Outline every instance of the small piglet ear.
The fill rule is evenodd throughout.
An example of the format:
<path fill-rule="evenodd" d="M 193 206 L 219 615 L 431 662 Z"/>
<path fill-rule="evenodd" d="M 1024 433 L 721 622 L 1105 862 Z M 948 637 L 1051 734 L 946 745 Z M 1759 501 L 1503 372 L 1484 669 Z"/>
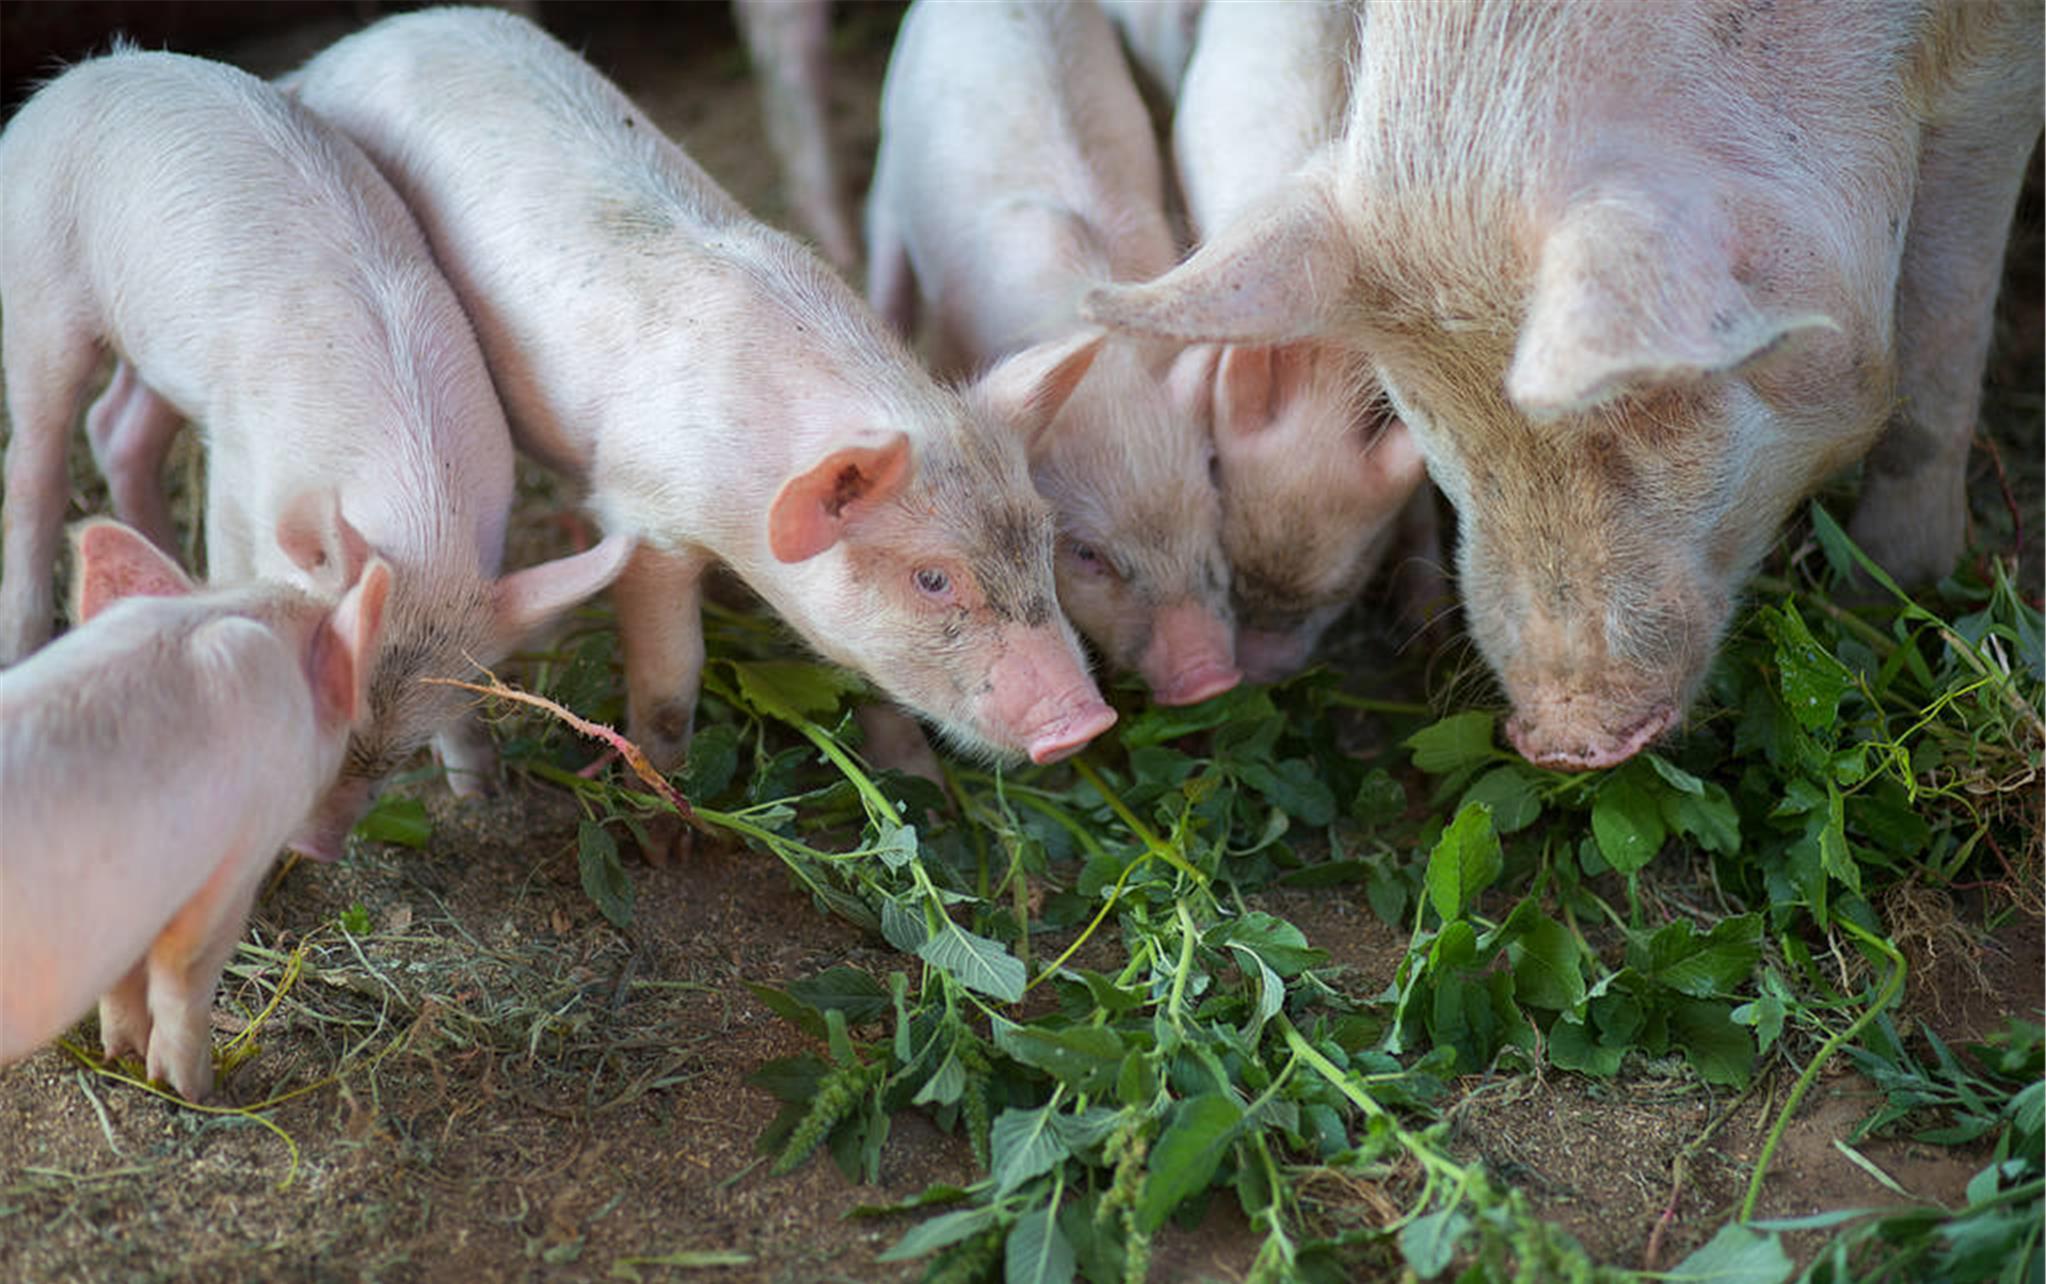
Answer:
<path fill-rule="evenodd" d="M 516 571 L 499 579 L 493 589 L 498 641 L 507 648 L 515 647 L 531 632 L 610 585 L 623 570 L 638 541 L 626 533 L 613 533 L 591 548 L 580 553 Z"/>
<path fill-rule="evenodd" d="M 1337 320 L 1345 297 L 1357 278 L 1357 259 L 1334 195 L 1332 172 L 1325 166 L 1311 166 L 1203 243 L 1187 262 L 1148 283 L 1098 286 L 1083 298 L 1080 309 L 1085 320 L 1117 330 L 1194 342 L 1265 343 L 1313 337 L 1326 333 Z"/>
<path fill-rule="evenodd" d="M 1632 195 L 1585 201 L 1568 211 L 1544 244 L 1530 302 L 1505 387 L 1510 400 L 1526 416 L 1539 422 L 1594 408 L 1625 393 L 1697 380 L 1737 369 L 1800 329 L 1840 327 L 1822 313 L 1777 307 L 1760 299 L 1734 276 L 1733 229 L 1712 198 Z"/>
<path fill-rule="evenodd" d="M 971 390 L 1003 421 L 1012 427 L 1024 441 L 1027 449 L 1034 447 L 1091 367 L 1107 337 L 1104 332 L 1090 328 L 1065 338 L 1039 343 L 1002 359 L 982 375 Z"/>
<path fill-rule="evenodd" d="M 392 572 L 383 558 L 370 556 L 360 574 L 322 624 L 314 640 L 310 666 L 311 683 L 320 717 L 334 724 L 353 727 L 366 713 L 368 677 L 374 666 L 383 631 Z"/>
<path fill-rule="evenodd" d="M 832 547 L 860 515 L 897 494 L 910 480 L 913 460 L 907 435 L 897 431 L 882 438 L 879 444 L 847 445 L 831 451 L 812 467 L 787 479 L 771 502 L 768 515 L 768 534 L 771 553 L 784 564 L 804 561 Z"/>
<path fill-rule="evenodd" d="M 277 523 L 276 536 L 281 550 L 322 590 L 338 593 L 359 580 L 370 552 L 366 539 L 343 517 L 337 492 L 329 488 L 300 492 L 284 505 Z"/>
<path fill-rule="evenodd" d="M 1410 492 L 1422 484 L 1426 477 L 1425 459 L 1415 438 L 1402 419 L 1391 416 L 1364 453 L 1363 462 L 1364 485 L 1368 493 L 1383 495 L 1398 495 Z"/>
<path fill-rule="evenodd" d="M 134 529 L 111 519 L 96 519 L 80 524 L 73 532 L 76 573 L 72 618 L 79 624 L 91 619 L 115 601 L 132 596 L 175 597 L 194 592 L 194 583 L 177 562 Z"/>

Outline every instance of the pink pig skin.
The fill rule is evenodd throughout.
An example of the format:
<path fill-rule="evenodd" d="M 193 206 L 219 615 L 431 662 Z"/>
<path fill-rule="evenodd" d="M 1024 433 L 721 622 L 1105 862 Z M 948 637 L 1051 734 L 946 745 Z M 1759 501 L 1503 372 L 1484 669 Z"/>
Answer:
<path fill-rule="evenodd" d="M 313 487 L 335 488 L 346 519 L 393 568 L 387 643 L 341 777 L 295 845 L 330 859 L 383 777 L 436 735 L 455 782 L 472 790 L 493 766 L 486 737 L 453 729 L 466 698 L 419 679 L 462 675 L 500 658 L 531 628 L 606 584 L 631 552 L 624 538 L 563 561 L 496 578 L 511 497 L 512 441 L 470 328 L 405 207 L 358 150 L 270 86 L 231 67 L 174 54 L 122 51 L 76 65 L 37 92 L 0 134 L 0 302 L 9 321 L 0 336 L 14 436 L 7 451 L 4 580 L 0 580 L 0 664 L 20 660 L 49 637 L 53 559 L 68 492 L 65 457 L 78 402 L 104 350 L 122 363 L 87 423 L 119 514 L 167 548 L 173 541 L 159 473 L 171 436 L 185 418 L 197 423 L 208 446 L 207 567 L 215 581 L 267 577 L 333 592 L 329 570 L 300 567 L 271 536 L 285 501 Z"/>
<path fill-rule="evenodd" d="M 361 711 L 392 578 L 386 563 L 369 557 L 338 604 L 277 583 L 196 591 L 175 563 L 134 530 L 100 520 L 78 532 L 81 625 L 0 677 L 0 813 L 6 820 L 0 852 L 0 1063 L 15 1060 L 59 1033 L 98 996 L 106 1054 L 143 1053 L 149 1073 L 194 1101 L 209 1095 L 213 1079 L 209 1020 L 212 994 L 266 869 L 341 768 L 350 726 Z"/>
<path fill-rule="evenodd" d="M 779 160 L 788 201 L 799 225 L 815 240 L 822 255 L 843 272 L 852 270 L 859 254 L 858 238 L 835 160 L 827 121 L 831 0 L 734 0 L 733 10 L 757 78 L 768 138 Z"/>
<path fill-rule="evenodd" d="M 1176 249 L 1162 206 L 1163 176 L 1151 125 L 1107 19 L 1091 0 L 1080 3 L 917 4 L 908 12 L 891 58 L 882 101 L 882 140 L 867 208 L 871 301 L 906 334 L 921 311 L 940 372 L 966 369 L 1086 331 L 1076 305 L 1090 285 L 1151 278 L 1171 267 Z M 1118 667 L 1139 670 L 1161 704 L 1195 703 L 1236 685 L 1225 560 L 1203 410 L 1212 355 L 1171 344 L 1118 340 L 1108 343 L 1063 410 L 1032 443 L 1032 475 L 1059 515 L 1059 601 L 1079 629 Z"/>
<path fill-rule="evenodd" d="M 1072 751 L 1112 723 L 1053 595 L 1050 514 L 1030 484 L 1022 442 L 1056 411 L 1095 356 L 1093 334 L 998 365 L 963 395 L 938 388 L 829 268 L 796 242 L 751 218 L 614 86 L 532 24 L 499 12 L 446 9 L 398 16 L 338 43 L 285 81 L 291 92 L 358 141 L 405 195 L 471 315 L 521 444 L 538 459 L 585 482 L 605 527 L 646 541 L 615 589 L 627 675 L 631 735 L 664 767 L 686 752 L 702 668 L 701 575 L 723 560 L 825 657 L 863 672 L 966 749 L 1047 761 Z"/>
<path fill-rule="evenodd" d="M 1337 144 L 1158 282 L 1098 290 L 1083 309 L 1098 322 L 1186 340 L 1338 343 L 1365 353 L 1461 517 L 1460 578 L 1470 630 L 1514 704 L 1507 735 L 1531 761 L 1568 770 L 1616 765 L 1672 729 L 1699 687 L 1742 586 L 1796 504 L 1830 473 L 1867 458 L 1852 533 L 1897 575 L 1924 581 L 1950 568 L 1965 535 L 1964 471 L 2011 209 L 2041 121 L 2041 7 L 2032 0 L 1868 4 L 1858 0 L 1537 5 L 1416 0 L 1365 7 L 1351 103 Z"/>

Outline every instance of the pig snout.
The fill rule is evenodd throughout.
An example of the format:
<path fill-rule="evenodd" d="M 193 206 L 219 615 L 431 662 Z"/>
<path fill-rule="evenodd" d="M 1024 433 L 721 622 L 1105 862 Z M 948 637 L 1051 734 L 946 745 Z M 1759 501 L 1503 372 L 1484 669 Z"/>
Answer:
<path fill-rule="evenodd" d="M 1510 743 L 1532 764 L 1553 770 L 1576 771 L 1616 766 L 1633 756 L 1674 725 L 1679 714 L 1675 702 L 1659 701 L 1644 710 L 1615 707 L 1612 701 L 1588 692 L 1536 692 L 1518 705 L 1504 727 Z"/>
<path fill-rule="evenodd" d="M 1046 765 L 1071 754 L 1116 723 L 1116 716 L 1079 663 L 1069 641 L 1053 636 L 1012 647 L 991 668 L 986 710 L 996 741 L 1023 748 L 1033 762 Z"/>
<path fill-rule="evenodd" d="M 316 808 L 287 843 L 289 849 L 311 859 L 327 863 L 337 862 L 344 852 L 347 836 L 374 801 L 377 794 L 377 783 L 366 778 L 345 776 L 334 784 Z"/>
<path fill-rule="evenodd" d="M 1194 602 L 1180 602 L 1161 609 L 1154 618 L 1152 636 L 1137 666 L 1159 705 L 1191 705 L 1236 687 L 1242 676 L 1234 662 L 1234 643 L 1228 623 Z"/>
<path fill-rule="evenodd" d="M 1257 684 L 1276 682 L 1297 672 L 1306 665 L 1318 635 L 1318 630 L 1276 630 L 1244 627 L 1238 629 L 1235 638 L 1235 658 L 1244 680 Z"/>

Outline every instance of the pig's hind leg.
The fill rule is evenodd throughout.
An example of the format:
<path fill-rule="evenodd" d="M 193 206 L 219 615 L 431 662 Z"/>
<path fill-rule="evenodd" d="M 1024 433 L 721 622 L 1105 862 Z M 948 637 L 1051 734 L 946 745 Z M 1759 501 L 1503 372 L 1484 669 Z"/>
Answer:
<path fill-rule="evenodd" d="M 102 1052 L 109 1060 L 131 1053 L 146 1056 L 151 1036 L 151 1019 L 148 1005 L 147 962 L 145 958 L 138 961 L 120 981 L 99 999 L 98 1012 Z"/>
<path fill-rule="evenodd" d="M 118 361 L 112 381 L 87 413 L 87 431 L 95 459 L 108 484 L 117 517 L 145 535 L 150 541 L 175 558 L 180 550 L 162 479 L 163 467 L 171 444 L 183 421 L 178 411 L 145 384 L 126 360 Z"/>
<path fill-rule="evenodd" d="M 12 665 L 37 649 L 51 636 L 55 601 L 53 578 L 70 492 L 67 459 L 69 439 L 79 403 L 101 355 L 96 339 L 86 328 L 66 325 L 60 307 L 38 308 L 34 298 L 17 305 L 18 293 L 9 293 L 9 322 L 0 332 L 0 367 L 4 367 L 7 405 L 12 434 L 6 450 L 4 504 L 0 504 L 0 529 L 4 529 L 4 554 L 0 554 L 0 666 Z"/>

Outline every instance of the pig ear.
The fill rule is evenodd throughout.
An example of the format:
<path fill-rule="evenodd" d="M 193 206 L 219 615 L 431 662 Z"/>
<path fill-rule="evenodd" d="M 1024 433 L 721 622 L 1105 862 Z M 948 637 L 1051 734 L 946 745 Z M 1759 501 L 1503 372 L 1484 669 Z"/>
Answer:
<path fill-rule="evenodd" d="M 973 388 L 999 418 L 1012 427 L 1032 449 L 1092 365 L 1107 337 L 1104 331 L 1089 329 L 1064 339 L 1042 342 L 1003 359 L 982 375 Z"/>
<path fill-rule="evenodd" d="M 115 601 L 132 596 L 175 597 L 194 592 L 194 583 L 177 562 L 134 529 L 108 518 L 83 522 L 73 533 L 76 573 L 72 618 L 79 624 L 91 619 Z"/>
<path fill-rule="evenodd" d="M 607 587 L 623 570 L 637 544 L 633 536 L 615 532 L 591 548 L 580 553 L 516 571 L 499 579 L 493 588 L 497 637 L 512 646 L 548 621 Z"/>
<path fill-rule="evenodd" d="M 899 492 L 909 481 L 913 461 L 907 435 L 896 431 L 879 444 L 846 446 L 832 451 L 809 469 L 788 479 L 773 498 L 768 514 L 770 550 L 777 559 L 786 563 L 800 562 L 824 552 L 841 539 L 847 526 L 868 510 Z"/>
<path fill-rule="evenodd" d="M 382 635 L 391 580 L 390 567 L 381 557 L 370 557 L 315 637 L 311 661 L 311 683 L 320 716 L 334 724 L 353 727 L 363 717 L 367 683 Z"/>
<path fill-rule="evenodd" d="M 366 540 L 342 515 L 337 491 L 319 488 L 299 493 L 284 505 L 277 522 L 276 539 L 288 558 L 320 586 L 337 592 L 359 580 L 370 551 Z"/>
<path fill-rule="evenodd" d="M 1810 328 L 1840 328 L 1828 315 L 1769 306 L 1733 276 L 1732 231 L 1709 203 L 1604 199 L 1585 202 L 1568 212 L 1542 249 L 1531 301 L 1505 384 L 1516 408 L 1538 422 L 1590 409 L 1624 393 L 1728 372 L 1761 355 L 1793 332 Z"/>
<path fill-rule="evenodd" d="M 1266 343 L 1317 336 L 1329 331 L 1358 272 L 1354 250 L 1346 238 L 1326 169 L 1308 169 L 1204 243 L 1186 263 L 1146 284 L 1097 286 L 1084 297 L 1079 311 L 1086 320 L 1118 330 L 1197 342 Z"/>

